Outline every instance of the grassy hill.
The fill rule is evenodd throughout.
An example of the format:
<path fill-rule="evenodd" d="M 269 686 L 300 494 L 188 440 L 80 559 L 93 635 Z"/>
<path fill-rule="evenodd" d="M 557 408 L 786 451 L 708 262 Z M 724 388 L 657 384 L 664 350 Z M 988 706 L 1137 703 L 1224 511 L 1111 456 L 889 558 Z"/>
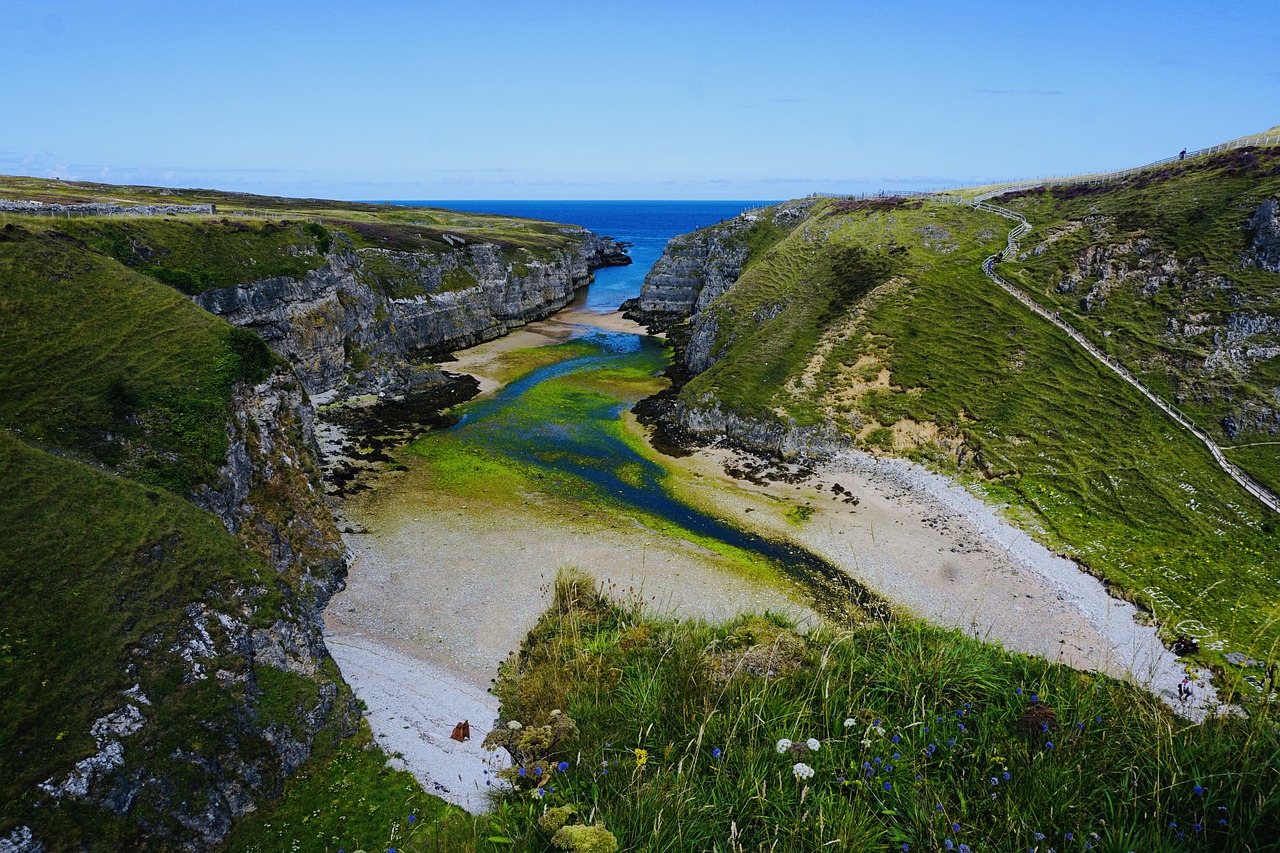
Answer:
<path fill-rule="evenodd" d="M 1074 557 L 1125 596 L 1149 608 L 1170 640 L 1185 632 L 1202 638 L 1204 659 L 1221 666 L 1227 652 L 1276 661 L 1280 632 L 1275 586 L 1280 577 L 1280 521 L 1222 473 L 1203 447 L 1061 333 L 992 285 L 978 269 L 982 258 L 1002 245 L 1009 221 L 967 207 L 919 200 L 831 200 L 809 204 L 807 219 L 748 264 L 735 285 L 691 320 L 687 337 L 710 367 L 687 382 L 678 399 L 684 422 L 723 422 L 726 414 L 796 429 L 826 430 L 865 450 L 909 456 L 969 481 L 1048 545 Z M 1100 344 L 1222 437 L 1224 413 L 1266 406 L 1276 393 L 1276 357 L 1264 357 L 1223 372 L 1203 372 L 1208 350 L 1230 330 L 1233 316 L 1262 317 L 1263 331 L 1246 343 L 1265 353 L 1275 342 L 1279 275 L 1244 264 L 1249 221 L 1263 200 L 1280 192 L 1273 154 L 1245 149 L 1140 176 L 1112 188 L 1029 192 L 1007 202 L 1027 215 L 1034 228 L 1011 278 L 1092 334 Z M 1082 253 L 1125 253 L 1141 243 L 1144 263 L 1169 265 L 1153 297 L 1139 297 L 1146 277 L 1115 286 L 1088 312 L 1079 307 L 1082 293 L 1053 294 Z M 1274 446 L 1243 447 L 1235 458 L 1264 480 L 1273 479 Z M 1166 332 L 1177 323 L 1199 323 L 1206 328 L 1191 338 Z M 1233 441 L 1251 445 L 1270 436 L 1242 430 Z"/>

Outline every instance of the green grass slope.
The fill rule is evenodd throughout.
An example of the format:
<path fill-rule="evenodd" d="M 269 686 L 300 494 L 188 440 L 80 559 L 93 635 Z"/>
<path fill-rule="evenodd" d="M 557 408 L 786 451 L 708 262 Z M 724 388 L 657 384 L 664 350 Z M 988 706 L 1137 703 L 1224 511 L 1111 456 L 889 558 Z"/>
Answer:
<path fill-rule="evenodd" d="M 1222 445 L 1247 445 L 1276 440 L 1277 418 L 1250 415 L 1279 409 L 1280 356 L 1267 355 L 1280 345 L 1280 276 L 1247 261 L 1253 234 L 1248 221 L 1266 199 L 1280 195 L 1280 149 L 1245 149 L 1174 165 L 1111 184 L 1015 194 L 1006 204 L 1027 216 L 1035 229 L 1024 241 L 1027 256 L 1004 266 L 1004 274 L 1064 318 L 1194 420 Z M 1271 451 L 1231 454 L 1238 464 L 1274 488 L 1280 481 L 1280 444 Z"/>
<path fill-rule="evenodd" d="M 1061 333 L 985 280 L 979 260 L 1002 244 L 1008 221 L 958 205 L 887 200 L 875 203 L 830 201 L 813 207 L 811 219 L 767 251 L 693 325 L 714 327 L 716 364 L 690 381 L 681 392 L 682 405 L 696 410 L 718 406 L 739 416 L 789 425 L 833 427 L 863 449 L 906 455 L 964 478 L 995 501 L 1006 503 L 1022 525 L 1050 546 L 1075 557 L 1124 595 L 1152 609 L 1170 641 L 1183 632 L 1202 639 L 1204 659 L 1220 664 L 1228 651 L 1275 661 L 1280 640 L 1280 607 L 1274 594 L 1280 575 L 1279 521 L 1219 470 L 1203 447 Z M 1234 201 L 1235 222 L 1200 225 L 1203 252 L 1256 205 L 1251 197 Z M 1274 297 L 1257 275 L 1246 274 L 1259 299 Z M 1242 245 L 1238 236 L 1222 257 Z"/>
<path fill-rule="evenodd" d="M 503 720 L 520 722 L 521 729 L 500 737 L 520 760 L 504 813 L 515 850 L 551 851 L 556 828 L 550 817 L 574 808 L 570 823 L 603 825 L 625 850 L 1106 850 L 1269 850 L 1280 826 L 1280 743 L 1273 709 L 1190 727 L 1175 721 L 1156 700 L 1128 685 L 1000 649 L 910 620 L 801 635 L 775 617 L 745 616 L 727 624 L 699 625 L 658 619 L 598 597 L 589 579 L 561 575 L 553 604 L 499 680 Z"/>
<path fill-rule="evenodd" d="M 109 849 L 126 842 L 140 843 L 139 826 L 92 805 L 69 801 L 57 808 L 36 787 L 49 779 L 60 784 L 76 763 L 101 749 L 90 732 L 93 721 L 127 705 L 123 692 L 137 685 L 152 704 L 137 704 L 146 722 L 136 734 L 122 738 L 125 762 L 159 780 L 132 805 L 136 818 L 167 824 L 162 814 L 183 799 L 197 803 L 203 780 L 200 764 L 217 766 L 228 747 L 257 759 L 270 754 L 269 743 L 240 744 L 235 716 L 250 705 L 251 683 L 228 688 L 214 679 L 191 680 L 191 666 L 171 643 L 192 625 L 186 609 L 198 600 L 210 611 L 243 617 L 243 607 L 253 605 L 257 628 L 279 619 L 282 595 L 270 581 L 270 572 L 211 516 L 174 495 L 31 447 L 7 432 L 0 432 L 0 475 L 7 486 L 0 494 L 0 515 L 7 523 L 0 541 L 0 585 L 5 590 L 0 621 L 0 835 L 16 824 L 30 825 L 40 836 L 62 845 Z M 243 660 L 203 660 L 209 671 L 243 669 Z M 190 789 L 163 790 L 164 781 L 191 776 Z"/>

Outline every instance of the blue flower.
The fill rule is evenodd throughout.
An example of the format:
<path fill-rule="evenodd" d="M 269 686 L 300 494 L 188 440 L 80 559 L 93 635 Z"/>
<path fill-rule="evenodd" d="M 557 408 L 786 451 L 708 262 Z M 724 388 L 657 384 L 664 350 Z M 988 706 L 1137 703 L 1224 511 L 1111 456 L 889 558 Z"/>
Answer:
<path fill-rule="evenodd" d="M 955 711 L 955 716 L 959 717 L 964 715 L 963 714 L 963 710 L 959 710 Z"/>
<path fill-rule="evenodd" d="M 895 734 L 892 738 L 892 742 L 896 744 L 900 743 L 901 739 L 899 735 Z"/>
<path fill-rule="evenodd" d="M 718 747 L 712 750 L 712 757 L 715 759 L 719 759 L 722 754 L 722 750 Z"/>
<path fill-rule="evenodd" d="M 957 823 L 953 823 L 951 827 L 953 833 L 959 833 L 961 830 L 961 826 Z"/>
<path fill-rule="evenodd" d="M 1102 717 L 1098 716 L 1099 717 L 1095 717 L 1095 722 L 1097 723 L 1101 723 L 1102 721 Z"/>
<path fill-rule="evenodd" d="M 1044 840 L 1045 836 L 1044 834 L 1039 832 L 1035 832 L 1034 837 L 1037 842 Z"/>
<path fill-rule="evenodd" d="M 883 790 L 887 791 L 891 790 L 892 786 L 888 780 L 882 783 Z"/>
<path fill-rule="evenodd" d="M 534 771 L 535 775 L 535 776 L 539 777 L 541 776 L 543 771 L 541 767 L 535 767 Z"/>
<path fill-rule="evenodd" d="M 957 724 L 958 726 L 959 731 L 963 733 L 967 731 L 967 730 L 963 724 L 961 723 L 962 724 Z"/>
<path fill-rule="evenodd" d="M 1001 775 L 1004 780 L 1008 782 L 1011 778 L 1011 775 L 1008 771 L 1004 771 Z"/>
<path fill-rule="evenodd" d="M 1065 839 L 1069 841 L 1073 840 L 1073 833 L 1069 831 L 1065 833 Z"/>
<path fill-rule="evenodd" d="M 995 777 L 991 777 L 988 783 L 992 786 L 996 786 L 999 784 L 999 780 Z"/>
<path fill-rule="evenodd" d="M 561 761 L 557 766 L 557 770 L 560 772 L 564 772 L 568 770 L 569 766 L 568 761 Z"/>
<path fill-rule="evenodd" d="M 961 843 L 958 848 L 958 853 L 971 853 L 970 849 L 968 845 Z"/>
<path fill-rule="evenodd" d="M 935 752 L 937 748 L 936 745 L 932 743 L 928 745 L 927 750 L 928 754 L 931 755 Z"/>
<path fill-rule="evenodd" d="M 1198 784 L 1196 784 L 1193 789 L 1193 794 L 1197 796 L 1203 796 L 1203 788 Z"/>
<path fill-rule="evenodd" d="M 1198 833 L 1202 831 L 1203 827 L 1201 823 L 1194 823 L 1193 826 L 1194 831 Z"/>
<path fill-rule="evenodd" d="M 1049 727 L 1047 723 L 1043 723 L 1040 725 L 1041 731 L 1048 731 Z"/>
<path fill-rule="evenodd" d="M 1050 741 L 1045 742 L 1045 747 L 1050 750 L 1055 749 L 1054 744 Z"/>
<path fill-rule="evenodd" d="M 947 742 L 947 746 L 951 747 L 955 745 L 955 739 L 949 739 Z"/>
<path fill-rule="evenodd" d="M 1030 702 L 1039 702 L 1039 698 L 1037 694 L 1032 694 Z"/>
<path fill-rule="evenodd" d="M 1023 691 L 1021 687 L 1020 686 L 1015 688 L 1015 693 L 1018 695 L 1022 695 Z"/>
<path fill-rule="evenodd" d="M 891 765 L 886 764 L 884 767 L 885 773 L 889 773 L 893 772 L 893 766 Z"/>
<path fill-rule="evenodd" d="M 901 846 L 901 850 L 905 852 L 905 851 L 909 851 L 910 847 L 908 843 L 904 842 Z"/>
<path fill-rule="evenodd" d="M 411 814 L 408 818 L 408 823 L 412 823 L 416 821 L 416 815 Z"/>
<path fill-rule="evenodd" d="M 873 727 L 879 727 L 881 723 L 881 719 L 875 719 L 873 722 Z"/>
<path fill-rule="evenodd" d="M 520 767 L 518 770 L 518 776 L 523 777 L 527 775 L 526 767 Z"/>
<path fill-rule="evenodd" d="M 941 804 L 937 804 L 939 805 L 936 805 L 936 811 L 940 812 L 943 811 L 943 807 Z"/>
<path fill-rule="evenodd" d="M 950 839 L 946 839 L 944 843 L 945 849 L 949 851 L 954 849 L 954 844 Z"/>
<path fill-rule="evenodd" d="M 1083 722 L 1078 722 L 1076 725 L 1077 730 L 1083 731 L 1084 727 L 1085 727 Z"/>
<path fill-rule="evenodd" d="M 892 757 L 893 757 L 894 760 L 899 760 L 900 758 L 900 753 L 894 753 Z"/>

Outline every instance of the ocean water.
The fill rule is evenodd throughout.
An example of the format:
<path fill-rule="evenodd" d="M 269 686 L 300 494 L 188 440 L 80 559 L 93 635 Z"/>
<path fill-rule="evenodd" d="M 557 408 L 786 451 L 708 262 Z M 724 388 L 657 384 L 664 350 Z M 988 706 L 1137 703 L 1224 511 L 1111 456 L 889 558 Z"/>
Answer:
<path fill-rule="evenodd" d="M 404 205 L 438 207 L 467 212 L 501 214 L 580 225 L 598 234 L 629 243 L 633 264 L 626 267 L 612 267 L 596 271 L 595 281 L 585 293 L 585 308 L 604 313 L 615 311 L 624 300 L 637 296 L 646 273 L 661 255 L 667 241 L 672 237 L 732 218 L 746 209 L 774 203 L 769 201 L 550 201 L 516 200 L 510 201 L 414 200 L 391 202 Z"/>

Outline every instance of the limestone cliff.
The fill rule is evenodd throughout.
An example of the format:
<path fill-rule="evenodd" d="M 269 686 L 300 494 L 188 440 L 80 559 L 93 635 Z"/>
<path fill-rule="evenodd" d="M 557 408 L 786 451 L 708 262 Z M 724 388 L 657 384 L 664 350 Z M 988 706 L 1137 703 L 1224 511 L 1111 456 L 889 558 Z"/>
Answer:
<path fill-rule="evenodd" d="M 440 383 L 439 372 L 423 361 L 433 355 L 488 341 L 570 304 L 577 290 L 591 282 L 594 268 L 631 263 L 619 244 L 581 229 L 565 227 L 577 240 L 576 248 L 533 252 L 527 249 L 507 250 L 493 243 L 475 242 L 444 251 L 417 252 L 343 246 L 338 232 L 338 244 L 322 266 L 299 278 L 282 277 L 205 291 L 194 298 L 201 307 L 238 325 L 253 329 L 274 350 L 290 362 L 309 394 L 328 392 L 399 394 Z"/>

